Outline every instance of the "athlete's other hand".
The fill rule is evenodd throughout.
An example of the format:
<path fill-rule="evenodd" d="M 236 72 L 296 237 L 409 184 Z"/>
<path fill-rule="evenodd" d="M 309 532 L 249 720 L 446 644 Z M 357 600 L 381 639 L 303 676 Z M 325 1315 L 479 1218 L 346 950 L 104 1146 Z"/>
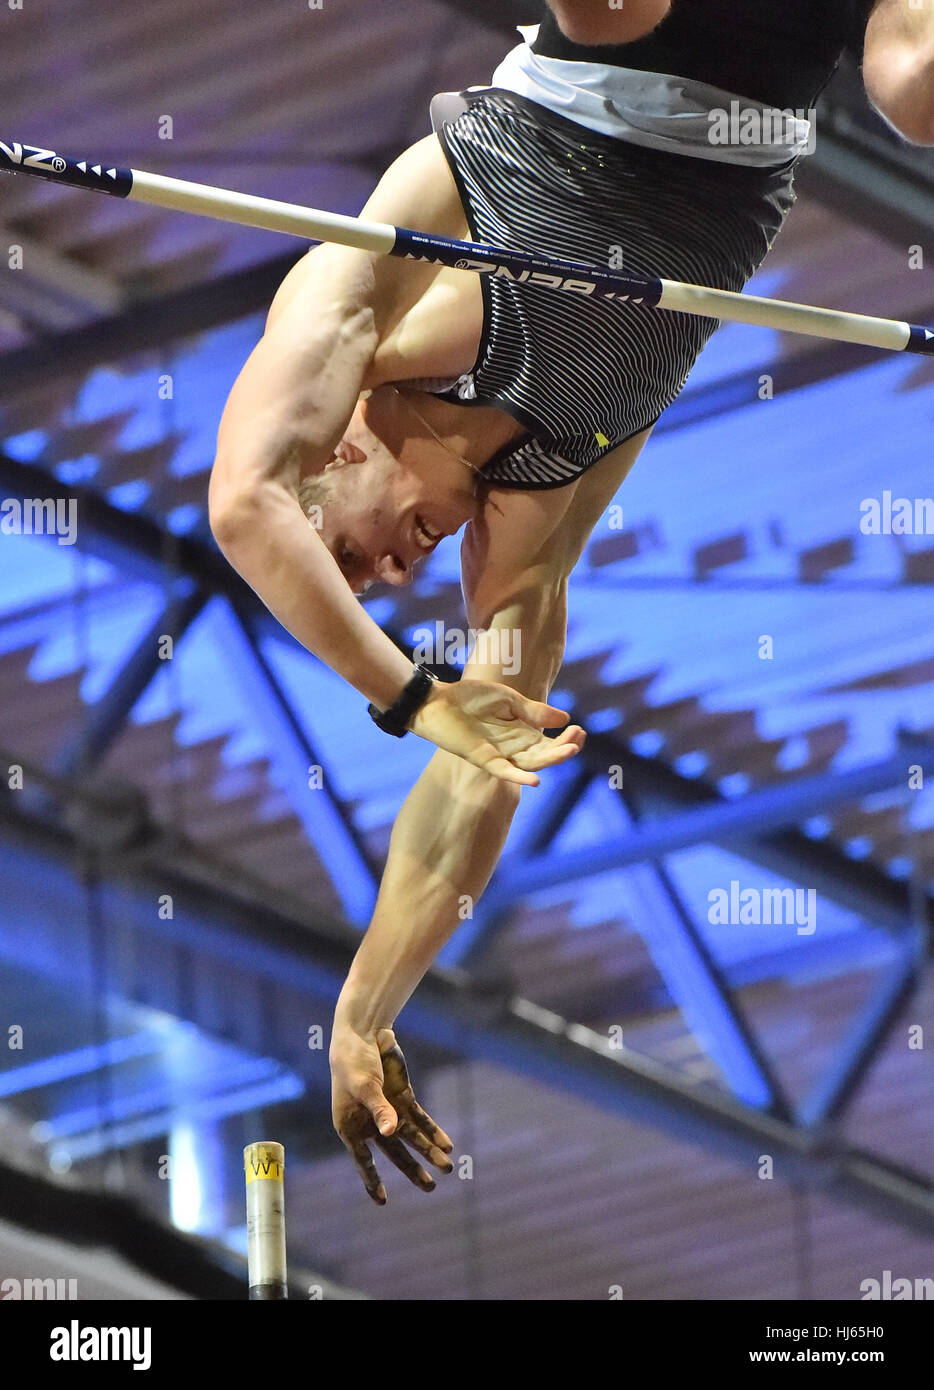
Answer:
<path fill-rule="evenodd" d="M 373 1039 L 343 1024 L 332 1033 L 330 1060 L 332 1079 L 332 1116 L 335 1129 L 352 1157 L 369 1197 L 380 1206 L 387 1202 L 386 1189 L 376 1170 L 369 1144 L 375 1143 L 401 1172 L 421 1191 L 433 1191 L 436 1182 L 408 1150 L 412 1149 L 445 1174 L 452 1172 L 452 1141 L 416 1101 L 402 1052 L 391 1029 L 380 1029 Z"/>
<path fill-rule="evenodd" d="M 507 686 L 487 681 L 466 678 L 454 683 L 435 682 L 428 698 L 408 724 L 411 731 L 502 780 L 528 786 L 540 785 L 536 771 L 565 762 L 581 751 L 587 734 L 579 725 L 568 726 L 557 738 L 546 738 L 543 731 L 567 724 L 569 716 L 558 708 L 528 698 Z"/>

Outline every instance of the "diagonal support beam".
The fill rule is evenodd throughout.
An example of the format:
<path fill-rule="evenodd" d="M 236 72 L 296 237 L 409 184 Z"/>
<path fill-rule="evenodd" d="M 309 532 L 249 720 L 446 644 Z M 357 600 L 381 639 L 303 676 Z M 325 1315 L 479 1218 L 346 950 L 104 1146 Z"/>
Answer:
<path fill-rule="evenodd" d="M 752 829 L 756 835 L 798 823 L 820 810 L 854 801 L 904 781 L 909 765 L 919 765 L 926 774 L 934 773 L 934 742 L 906 736 L 899 752 L 884 760 L 841 773 L 829 773 L 768 787 L 730 801 L 721 801 L 637 828 L 617 843 L 595 845 L 556 856 L 520 862 L 512 855 L 506 857 L 487 892 L 497 905 L 521 895 L 574 880 L 585 874 L 591 875 L 654 859 L 696 844 L 748 838 Z"/>
<path fill-rule="evenodd" d="M 203 609 L 207 596 L 188 581 L 182 583 L 179 594 L 167 606 L 142 637 L 107 689 L 90 710 L 81 728 L 63 743 L 51 761 L 52 770 L 66 777 L 82 774 L 101 758 L 119 734 L 130 713 L 155 676 L 160 666 L 159 643 L 163 636 L 170 635 L 176 640 L 184 634 Z"/>
<path fill-rule="evenodd" d="M 269 757 L 294 810 L 327 871 L 350 922 L 365 926 L 375 905 L 379 876 L 377 868 L 371 861 L 363 839 L 333 789 L 333 780 L 319 750 L 315 748 L 265 655 L 246 614 L 237 606 L 217 605 L 214 616 L 224 629 L 231 673 L 268 736 Z M 309 787 L 309 769 L 320 768 L 321 786 Z"/>
<path fill-rule="evenodd" d="M 120 509 L 94 489 L 63 483 L 51 469 L 38 464 L 25 463 L 0 451 L 0 486 L 6 495 L 23 499 L 39 497 L 65 503 L 77 500 L 82 550 L 96 556 L 146 582 L 165 588 L 167 556 L 171 556 L 172 570 L 189 577 L 210 593 L 219 593 L 247 604 L 256 612 L 266 614 L 266 609 L 221 555 L 212 542 L 191 534 L 175 535 L 148 514 Z M 267 613 L 270 628 L 283 631 Z"/>
<path fill-rule="evenodd" d="M 687 1023 L 721 1071 L 734 1094 L 746 1104 L 763 1109 L 788 1121 L 793 1113 L 779 1081 L 753 1033 L 662 861 L 632 867 L 629 875 L 640 912 L 633 919 L 672 998 Z M 615 802 L 627 829 L 639 822 L 641 813 L 638 801 L 625 786 Z"/>
<path fill-rule="evenodd" d="M 661 861 L 631 868 L 640 914 L 634 919 L 652 958 L 682 1016 L 724 1076 L 733 1093 L 746 1104 L 766 1110 L 784 1120 L 791 1120 L 793 1111 L 778 1078 L 736 1001 L 704 940 Z M 639 814 L 635 798 L 625 789 L 618 803 L 628 826 L 638 824 Z"/>
<path fill-rule="evenodd" d="M 798 1120 L 812 1129 L 839 1119 L 875 1059 L 894 1022 L 918 985 L 925 958 L 927 933 L 919 926 L 912 930 L 898 957 L 884 972 L 867 1004 L 863 1006 L 838 1048 L 835 1060 L 799 1108 Z"/>

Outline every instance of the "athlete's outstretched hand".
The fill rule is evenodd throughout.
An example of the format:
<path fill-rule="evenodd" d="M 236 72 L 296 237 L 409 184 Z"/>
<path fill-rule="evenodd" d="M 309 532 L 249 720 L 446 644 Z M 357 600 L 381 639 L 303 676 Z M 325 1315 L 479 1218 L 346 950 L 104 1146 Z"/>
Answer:
<path fill-rule="evenodd" d="M 415 1100 L 404 1058 L 391 1029 L 380 1029 L 374 1041 L 343 1025 L 332 1034 L 330 1057 L 332 1080 L 332 1115 L 334 1126 L 351 1155 L 369 1196 L 379 1205 L 386 1204 L 387 1193 L 374 1164 L 369 1144 L 375 1143 L 415 1186 L 426 1192 L 434 1189 L 436 1183 L 408 1149 L 412 1149 L 445 1174 L 454 1170 L 451 1159 L 452 1141 Z"/>
<path fill-rule="evenodd" d="M 547 738 L 542 731 L 567 725 L 568 715 L 556 707 L 528 698 L 504 685 L 467 678 L 451 683 L 436 682 L 428 698 L 407 726 L 417 735 L 458 756 L 499 779 L 523 785 L 539 786 L 537 771 L 566 761 L 580 752 L 586 737 L 585 730 L 575 725 L 565 728 L 557 738 Z"/>

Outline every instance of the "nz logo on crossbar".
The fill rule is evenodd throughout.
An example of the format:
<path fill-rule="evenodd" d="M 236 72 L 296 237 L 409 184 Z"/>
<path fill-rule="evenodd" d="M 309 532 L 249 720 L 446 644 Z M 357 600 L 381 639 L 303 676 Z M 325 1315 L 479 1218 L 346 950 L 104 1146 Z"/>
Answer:
<path fill-rule="evenodd" d="M 10 144 L 0 141 L 0 152 L 10 164 L 39 169 L 52 173 L 63 173 L 67 167 L 67 161 L 52 150 L 33 146 L 24 146 L 17 142 Z"/>
<path fill-rule="evenodd" d="M 17 142 L 7 143 L 0 141 L 0 165 L 34 169 L 44 174 L 63 175 L 68 171 L 68 160 L 49 149 L 21 144 Z M 89 167 L 86 160 L 74 162 L 74 170 L 86 175 L 92 174 L 102 179 L 105 175 L 114 182 L 114 187 L 106 186 L 107 191 L 119 191 L 117 167 L 103 168 L 101 164 L 95 164 Z"/>

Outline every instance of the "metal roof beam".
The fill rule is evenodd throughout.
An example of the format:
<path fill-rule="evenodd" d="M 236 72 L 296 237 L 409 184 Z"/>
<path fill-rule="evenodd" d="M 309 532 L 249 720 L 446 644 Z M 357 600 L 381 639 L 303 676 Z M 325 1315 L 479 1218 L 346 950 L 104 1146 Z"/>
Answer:
<path fill-rule="evenodd" d="M 209 331 L 253 313 L 266 312 L 284 276 L 309 247 L 301 243 L 287 253 L 218 278 L 135 303 L 125 311 L 55 334 L 42 336 L 33 343 L 0 355 L 0 400 L 61 381 L 66 376 L 82 377 L 100 365 L 118 362 L 136 353 L 163 350 L 168 343 Z"/>
<path fill-rule="evenodd" d="M 402 1029 L 409 1036 L 464 1057 L 502 1067 L 546 1087 L 557 1088 L 621 1118 L 658 1128 L 678 1139 L 700 1143 L 737 1162 L 755 1163 L 763 1151 L 780 1158 L 780 1175 L 917 1231 L 934 1233 L 934 1186 L 929 1179 L 824 1132 L 814 1134 L 700 1087 L 639 1053 L 610 1050 L 607 1039 L 524 1000 L 471 991 L 467 980 L 431 970 L 404 1011 Z M 278 1007 L 287 1008 L 291 998 L 335 1001 L 360 937 L 312 908 L 291 914 L 282 900 L 274 906 L 261 888 L 249 896 L 233 874 L 220 883 L 209 880 L 203 863 L 189 860 L 176 840 L 168 857 L 157 838 L 148 853 L 140 851 L 119 870 L 111 864 L 113 901 L 102 904 L 141 935 L 140 949 L 146 959 L 175 945 L 184 947 L 187 979 L 229 981 L 230 967 L 247 968 L 257 987 L 275 988 Z M 20 934 L 31 952 L 41 951 L 61 969 L 78 968 L 70 948 L 71 918 L 54 899 L 52 878 L 40 903 L 27 894 L 17 903 L 16 886 L 31 877 L 30 862 L 56 864 L 65 893 L 75 851 L 74 842 L 62 826 L 45 824 L 28 815 L 12 793 L 0 796 L 6 911 L 29 915 L 28 929 Z M 164 893 L 172 894 L 175 915 L 167 922 L 151 911 L 152 903 Z M 323 1053 L 307 1053 L 307 1065 L 323 1066 Z M 180 989 L 179 1001 L 193 1001 L 196 992 Z M 138 911 L 126 912 L 129 898 L 138 901 Z"/>
<path fill-rule="evenodd" d="M 934 741 L 905 736 L 900 750 L 885 760 L 837 773 L 829 772 L 767 787 L 731 800 L 722 799 L 659 821 L 646 822 L 619 839 L 585 847 L 559 855 L 538 856 L 530 860 L 509 854 L 504 857 L 486 893 L 495 905 L 538 890 L 653 859 L 700 843 L 728 844 L 797 823 L 822 810 L 859 799 L 905 781 L 910 764 L 920 766 L 925 772 L 934 773 Z"/>
<path fill-rule="evenodd" d="M 613 733 L 590 733 L 582 754 L 603 778 L 609 763 L 620 763 L 626 778 L 632 777 L 645 810 L 666 814 L 674 807 L 687 808 L 686 815 L 703 812 L 703 820 L 670 817 L 661 825 L 651 824 L 643 831 L 642 854 L 670 852 L 681 845 L 726 832 L 737 852 L 790 878 L 807 875 L 807 882 L 832 900 L 865 916 L 872 925 L 900 931 L 909 917 L 907 889 L 873 865 L 852 860 L 834 846 L 812 840 L 797 829 L 782 829 L 808 814 L 816 791 L 823 806 L 865 793 L 864 775 L 877 785 L 890 786 L 902 776 L 907 759 L 897 757 L 882 765 L 845 774 L 853 781 L 844 784 L 836 774 L 796 782 L 752 794 L 767 800 L 757 805 L 772 816 L 770 832 L 762 819 L 746 824 L 741 813 L 731 826 L 737 804 L 756 812 L 757 801 L 728 801 L 701 780 L 684 777 L 659 760 L 636 755 Z M 96 492 L 61 483 L 50 469 L 24 463 L 0 452 L 0 488 L 6 496 L 78 499 L 82 548 L 150 583 L 165 586 L 165 555 L 171 552 L 173 572 L 186 574 L 207 592 L 224 596 L 261 631 L 289 645 L 295 642 L 230 566 L 211 541 L 195 535 L 171 536 L 155 518 L 121 510 Z M 620 846 L 614 844 L 601 853 L 610 860 L 604 867 L 619 867 Z M 482 900 L 484 915 L 494 910 L 495 877 Z M 638 862 L 635 844 L 627 840 L 626 862 Z M 597 860 L 587 851 L 586 873 L 597 872 Z M 398 634 L 388 631 L 402 650 L 407 647 Z M 803 806 L 789 807 L 789 798 L 803 798 Z M 934 901 L 928 902 L 928 914 L 934 923 Z"/>
<path fill-rule="evenodd" d="M 51 761 L 52 768 L 65 777 L 87 772 L 104 754 L 122 730 L 130 713 L 155 676 L 161 664 L 159 655 L 160 643 L 168 634 L 175 642 L 185 633 L 203 609 L 206 596 L 188 581 L 183 581 L 177 592 L 147 630 L 115 675 L 107 689 L 89 710 L 83 723 L 61 746 Z"/>

